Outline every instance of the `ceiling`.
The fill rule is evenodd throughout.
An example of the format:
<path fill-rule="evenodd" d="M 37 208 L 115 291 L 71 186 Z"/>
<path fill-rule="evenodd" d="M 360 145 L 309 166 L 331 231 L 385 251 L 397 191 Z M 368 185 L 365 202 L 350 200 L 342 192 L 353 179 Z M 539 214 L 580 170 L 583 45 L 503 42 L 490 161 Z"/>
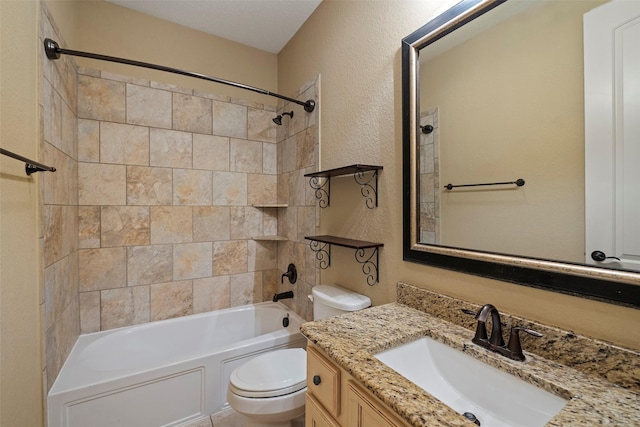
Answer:
<path fill-rule="evenodd" d="M 185 26 L 276 54 L 281 50 L 318 6 L 322 0 L 106 0 L 112 3 Z"/>

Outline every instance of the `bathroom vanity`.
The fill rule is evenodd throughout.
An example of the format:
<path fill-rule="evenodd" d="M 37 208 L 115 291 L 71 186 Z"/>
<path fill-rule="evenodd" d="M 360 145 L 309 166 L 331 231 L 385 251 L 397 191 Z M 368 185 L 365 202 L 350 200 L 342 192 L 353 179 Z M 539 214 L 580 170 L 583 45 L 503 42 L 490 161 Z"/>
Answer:
<path fill-rule="evenodd" d="M 302 325 L 301 332 L 308 338 L 307 367 L 307 396 L 306 421 L 308 426 L 474 426 L 471 421 L 377 359 L 374 355 L 426 336 L 431 338 L 563 399 L 568 402 L 545 424 L 549 426 L 595 425 L 640 426 L 640 386 L 637 376 L 640 371 L 640 355 L 636 352 L 579 336 L 569 332 L 504 315 L 502 323 L 511 326 L 526 326 L 543 332 L 544 338 L 522 339 L 526 361 L 515 361 L 472 344 L 476 320 L 461 312 L 462 308 L 477 310 L 477 305 L 429 292 L 400 283 L 396 302 Z"/>
<path fill-rule="evenodd" d="M 307 426 L 322 427 L 356 426 L 367 427 L 401 427 L 410 425 L 403 421 L 386 404 L 369 392 L 343 368 L 337 365 L 316 346 L 310 343 L 307 347 L 307 383 L 306 410 L 305 414 Z"/>

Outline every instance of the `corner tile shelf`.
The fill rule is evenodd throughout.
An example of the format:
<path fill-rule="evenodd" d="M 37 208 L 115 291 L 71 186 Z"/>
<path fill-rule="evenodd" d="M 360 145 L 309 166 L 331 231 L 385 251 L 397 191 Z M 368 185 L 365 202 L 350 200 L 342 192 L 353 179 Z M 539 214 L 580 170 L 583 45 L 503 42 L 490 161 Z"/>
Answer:
<path fill-rule="evenodd" d="M 285 242 L 290 239 L 282 236 L 255 236 L 250 239 L 259 242 Z M 268 209 L 287 208 L 290 206 L 285 203 L 255 203 L 250 207 L 261 209 Z"/>
<path fill-rule="evenodd" d="M 288 238 L 281 236 L 274 235 L 276 236 L 255 236 L 250 239 L 257 241 L 287 241 Z M 253 204 L 250 206 L 261 209 L 266 208 L 285 208 L 289 207 L 287 203 L 270 203 L 272 204 L 266 203 L 268 204 Z"/>
<path fill-rule="evenodd" d="M 252 240 L 257 241 L 287 241 L 288 239 L 287 237 L 279 236 L 275 235 L 277 236 L 255 236 L 251 238 Z"/>
<path fill-rule="evenodd" d="M 288 204 L 284 203 L 275 203 L 271 204 L 253 204 L 250 206 L 257 208 L 287 208 L 288 206 Z"/>
<path fill-rule="evenodd" d="M 362 265 L 362 271 L 367 277 L 367 284 L 371 286 L 379 282 L 379 270 L 378 266 L 379 256 L 379 248 L 384 246 L 384 244 L 358 240 L 349 239 L 330 235 L 321 235 L 319 236 L 306 236 L 305 239 L 310 240 L 310 247 L 316 254 L 316 258 L 319 262 L 319 268 L 324 269 L 330 267 L 331 249 L 331 245 L 333 245 L 355 249 L 355 260 Z M 366 249 L 374 249 L 368 257 Z"/>
<path fill-rule="evenodd" d="M 321 208 L 327 208 L 330 204 L 330 179 L 335 176 L 354 175 L 355 180 L 361 187 L 361 194 L 366 200 L 366 205 L 370 210 L 378 206 L 378 196 L 377 192 L 378 182 L 378 171 L 384 168 L 381 166 L 355 164 L 353 165 L 327 170 L 305 174 L 304 177 L 310 177 L 310 187 L 315 190 L 315 195 L 318 200 Z M 322 183 L 320 183 L 320 178 L 327 179 Z M 367 177 L 367 172 L 373 172 L 368 178 Z"/>

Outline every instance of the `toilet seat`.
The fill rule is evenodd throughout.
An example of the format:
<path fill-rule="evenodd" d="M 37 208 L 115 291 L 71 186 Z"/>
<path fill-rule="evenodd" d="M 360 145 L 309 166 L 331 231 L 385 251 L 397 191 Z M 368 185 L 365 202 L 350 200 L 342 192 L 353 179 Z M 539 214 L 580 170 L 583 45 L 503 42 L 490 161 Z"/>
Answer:
<path fill-rule="evenodd" d="M 253 398 L 267 398 L 287 395 L 301 390 L 306 387 L 306 353 L 304 349 L 297 348 L 272 351 L 255 357 L 234 370 L 230 375 L 229 390 L 239 396 Z"/>

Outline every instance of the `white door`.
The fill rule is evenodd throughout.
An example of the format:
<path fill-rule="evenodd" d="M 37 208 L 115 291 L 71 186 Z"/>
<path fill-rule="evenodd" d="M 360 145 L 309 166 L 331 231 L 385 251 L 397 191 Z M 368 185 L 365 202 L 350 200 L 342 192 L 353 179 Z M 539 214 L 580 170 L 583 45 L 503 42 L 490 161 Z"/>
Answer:
<path fill-rule="evenodd" d="M 585 144 L 586 262 L 607 267 L 640 270 L 640 0 L 615 0 L 584 14 Z"/>

